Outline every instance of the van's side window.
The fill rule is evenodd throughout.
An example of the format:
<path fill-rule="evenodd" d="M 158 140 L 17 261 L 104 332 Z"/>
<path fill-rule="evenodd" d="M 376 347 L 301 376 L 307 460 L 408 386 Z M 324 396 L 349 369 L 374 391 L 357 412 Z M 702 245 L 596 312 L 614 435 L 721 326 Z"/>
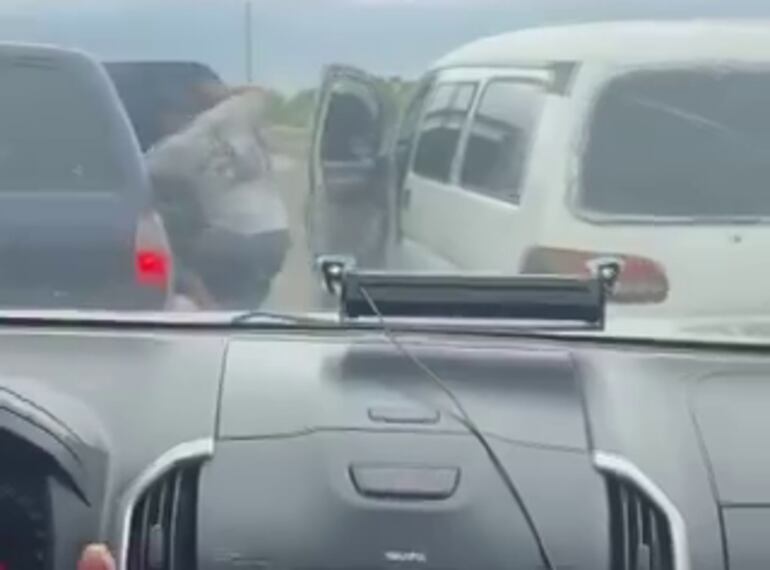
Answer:
<path fill-rule="evenodd" d="M 463 187 L 518 204 L 520 196 L 520 187 L 528 158 L 531 134 L 539 117 L 544 95 L 544 89 L 536 83 L 501 79 L 492 81 L 486 86 L 472 121 L 461 170 L 460 182 Z"/>
<path fill-rule="evenodd" d="M 430 91 L 431 83 L 431 79 L 424 79 L 419 86 L 400 119 L 399 130 L 397 135 L 395 153 L 397 172 L 397 187 L 401 188 L 406 175 L 414 144 L 416 140 L 417 129 L 422 111 L 425 105 Z"/>
<path fill-rule="evenodd" d="M 462 130 L 475 94 L 476 85 L 472 83 L 446 83 L 438 85 L 430 95 L 423 117 L 414 162 L 414 172 L 425 177 L 444 182 L 449 181 L 453 162 Z"/>

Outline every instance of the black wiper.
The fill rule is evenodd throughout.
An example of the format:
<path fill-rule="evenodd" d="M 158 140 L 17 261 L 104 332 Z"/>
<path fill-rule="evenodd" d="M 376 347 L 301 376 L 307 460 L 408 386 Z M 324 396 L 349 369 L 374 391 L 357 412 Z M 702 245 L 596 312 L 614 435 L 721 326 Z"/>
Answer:
<path fill-rule="evenodd" d="M 327 263 L 322 269 L 327 288 L 338 295 L 340 302 L 340 313 L 343 320 L 356 321 L 385 318 L 393 320 L 438 320 L 491 321 L 496 324 L 509 323 L 515 326 L 530 325 L 534 328 L 539 325 L 603 329 L 604 325 L 607 292 L 613 285 L 621 268 L 612 263 L 598 267 L 596 277 L 527 276 L 447 275 L 369 271 L 359 271 L 339 264 Z"/>
<path fill-rule="evenodd" d="M 229 321 L 231 325 L 240 325 L 253 326 L 257 325 L 311 327 L 311 328 L 337 326 L 339 321 L 336 315 L 298 315 L 287 313 L 272 312 L 258 309 L 256 310 L 248 310 L 235 314 Z"/>

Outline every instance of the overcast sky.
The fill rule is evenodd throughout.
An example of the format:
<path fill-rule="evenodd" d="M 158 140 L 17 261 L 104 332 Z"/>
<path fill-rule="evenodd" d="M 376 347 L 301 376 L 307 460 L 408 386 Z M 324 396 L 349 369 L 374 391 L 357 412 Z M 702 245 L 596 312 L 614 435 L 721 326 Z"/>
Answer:
<path fill-rule="evenodd" d="M 253 0 L 254 72 L 257 81 L 273 86 L 291 89 L 316 83 L 323 64 L 337 62 L 360 65 L 374 72 L 414 76 L 443 53 L 467 41 L 487 35 L 528 26 L 601 19 L 770 16 L 769 0 Z M 0 0 L 0 40 L 54 43 L 84 49 L 103 59 L 185 59 L 207 63 L 230 82 L 241 82 L 245 79 L 244 32 L 245 0 Z"/>

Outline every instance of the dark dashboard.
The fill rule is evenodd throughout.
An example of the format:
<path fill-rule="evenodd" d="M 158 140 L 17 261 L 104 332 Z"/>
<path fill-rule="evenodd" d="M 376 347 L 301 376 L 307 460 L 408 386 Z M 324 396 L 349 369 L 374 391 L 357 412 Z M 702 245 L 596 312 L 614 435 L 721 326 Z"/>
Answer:
<path fill-rule="evenodd" d="M 116 551 L 120 570 L 319 570 L 552 568 L 557 569 L 754 569 L 770 565 L 770 463 L 762 450 L 770 422 L 770 357 L 757 353 L 580 341 L 402 333 L 402 342 L 446 383 L 472 417 L 492 453 L 459 421 L 453 404 L 414 363 L 376 331 L 305 331 L 138 330 L 14 327 L 0 332 L 0 570 L 71 570 L 84 543 L 103 539 Z M 498 467 L 509 475 L 519 500 L 507 488 Z"/>

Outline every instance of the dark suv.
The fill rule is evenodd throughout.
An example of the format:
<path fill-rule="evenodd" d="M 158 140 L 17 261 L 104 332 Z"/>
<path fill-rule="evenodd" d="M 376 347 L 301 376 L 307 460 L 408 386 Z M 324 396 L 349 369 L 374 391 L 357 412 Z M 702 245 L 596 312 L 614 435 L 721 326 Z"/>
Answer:
<path fill-rule="evenodd" d="M 142 155 L 120 100 L 102 66 L 83 53 L 55 48 L 0 43 L 0 265 L 0 308 L 133 309 L 160 309 L 167 305 L 173 276 L 172 259 L 164 226 L 152 206 L 151 186 L 142 162 Z"/>

